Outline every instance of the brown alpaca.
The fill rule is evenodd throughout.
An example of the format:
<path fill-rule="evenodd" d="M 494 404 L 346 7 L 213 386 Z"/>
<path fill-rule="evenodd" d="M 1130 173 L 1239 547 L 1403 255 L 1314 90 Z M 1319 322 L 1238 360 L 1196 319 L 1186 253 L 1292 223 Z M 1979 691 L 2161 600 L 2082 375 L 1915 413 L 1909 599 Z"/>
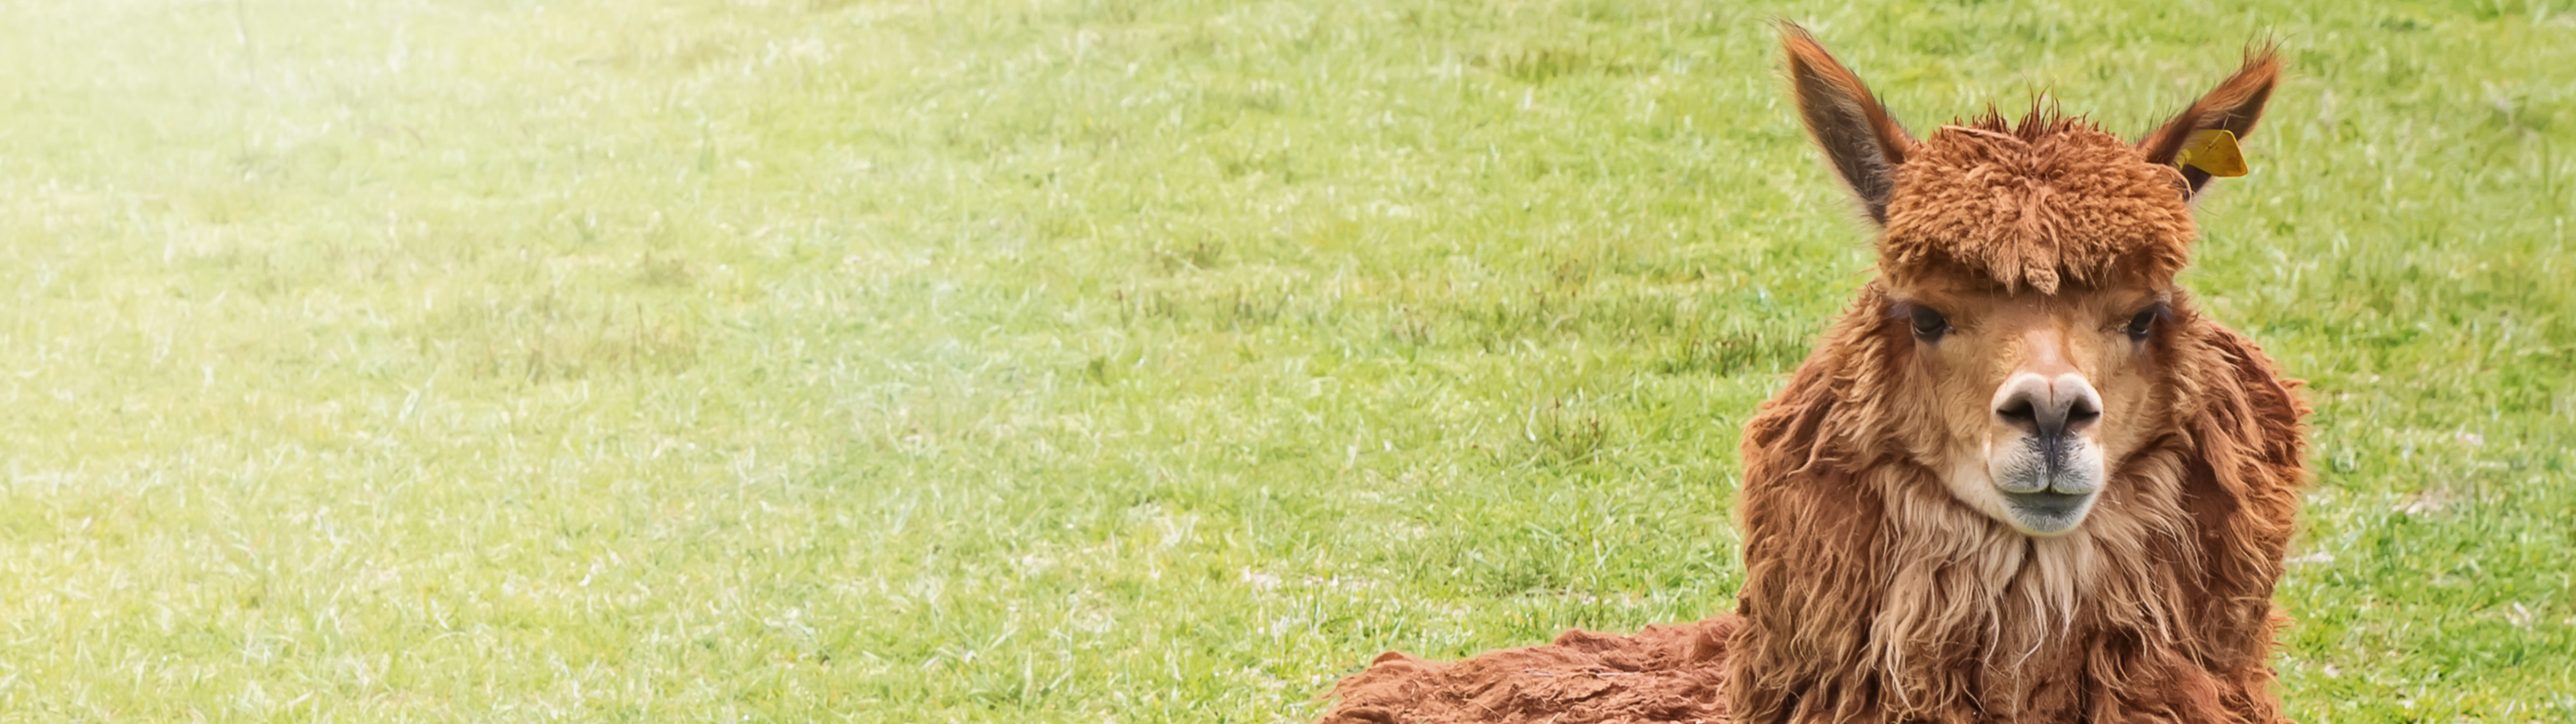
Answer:
<path fill-rule="evenodd" d="M 1747 575 L 1735 615 L 1623 637 L 1572 631 L 1553 645 L 1497 652 L 1446 664 L 1391 653 L 1337 686 L 1327 722 L 1651 722 L 2283 722 L 2267 658 L 2282 618 L 2271 603 L 2303 483 L 2303 402 L 2251 341 L 2199 313 L 2174 279 L 2198 234 L 2188 204 L 2211 177 L 2175 158 L 2213 130 L 2249 134 L 2280 69 L 2267 49 L 2184 112 L 2132 145 L 2077 120 L 2035 111 L 2013 123 L 1992 113 L 1914 139 L 1807 32 L 1785 26 L 1786 65 L 1803 120 L 1880 231 L 1878 270 L 1781 392 L 1763 406 L 1744 432 L 1741 505 Z"/>

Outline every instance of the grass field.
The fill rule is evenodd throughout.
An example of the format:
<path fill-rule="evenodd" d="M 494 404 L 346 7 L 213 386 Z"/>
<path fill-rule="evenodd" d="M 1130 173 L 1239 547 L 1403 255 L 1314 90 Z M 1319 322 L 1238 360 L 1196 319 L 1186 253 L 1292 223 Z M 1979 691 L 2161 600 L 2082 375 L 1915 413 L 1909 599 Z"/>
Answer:
<path fill-rule="evenodd" d="M 2223 76 L 2250 38 L 2282 38 L 2293 73 L 2247 148 L 2255 171 L 2206 199 L 2195 289 L 2312 387 L 2316 481 L 2280 599 L 2297 619 L 2277 664 L 2302 722 L 2576 722 L 2576 6 L 2565 1 L 1802 4 L 1554 0 L 734 2 L 8 2 L 0 12 L 0 721 L 438 721 L 1299 722 L 1319 711 L 1311 696 L 1382 649 L 1446 656 L 1540 642 L 1566 626 L 1626 630 L 1727 609 L 1741 577 L 1731 511 L 1738 428 L 1868 271 L 1867 235 L 1784 105 L 1770 18 L 1806 21 L 1916 129 L 2045 91 L 2122 133 L 2137 133 Z"/>

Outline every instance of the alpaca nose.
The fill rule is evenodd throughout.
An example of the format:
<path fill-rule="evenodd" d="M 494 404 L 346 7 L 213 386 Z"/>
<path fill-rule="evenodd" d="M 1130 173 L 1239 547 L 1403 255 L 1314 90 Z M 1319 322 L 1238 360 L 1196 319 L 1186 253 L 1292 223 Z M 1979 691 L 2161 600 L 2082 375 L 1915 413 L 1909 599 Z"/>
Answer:
<path fill-rule="evenodd" d="M 2101 416 L 2099 395 L 2082 375 L 2068 373 L 2048 377 L 2026 372 L 2014 376 L 1996 396 L 1994 412 L 2000 422 L 2037 436 L 2043 449 L 2055 450 L 2070 431 L 2078 433 Z"/>

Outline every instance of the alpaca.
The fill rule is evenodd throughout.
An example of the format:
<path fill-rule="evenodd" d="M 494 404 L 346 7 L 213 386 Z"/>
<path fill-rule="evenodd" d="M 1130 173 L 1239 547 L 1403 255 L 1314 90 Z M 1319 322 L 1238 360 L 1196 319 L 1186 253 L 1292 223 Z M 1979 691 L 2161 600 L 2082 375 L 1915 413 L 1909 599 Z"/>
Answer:
<path fill-rule="evenodd" d="M 2201 314 L 2175 281 L 2198 234 L 2189 206 L 2222 164 L 2176 163 L 2188 148 L 2226 148 L 2251 131 L 2280 71 L 2274 52 L 2256 49 L 2231 78 L 2134 144 L 2085 122 L 2036 109 L 2014 122 L 1991 111 L 1915 139 L 1805 30 L 1783 24 L 1787 72 L 1802 119 L 1879 234 L 1877 270 L 1781 391 L 1746 425 L 1740 510 L 1747 578 L 1734 615 L 1622 637 L 1574 631 L 1547 645 L 1439 663 L 1391 652 L 1336 687 L 1326 722 L 1564 721 L 1909 722 L 2284 722 L 2267 659 L 2283 618 L 2271 602 L 2304 483 L 2304 401 L 2251 341 Z"/>

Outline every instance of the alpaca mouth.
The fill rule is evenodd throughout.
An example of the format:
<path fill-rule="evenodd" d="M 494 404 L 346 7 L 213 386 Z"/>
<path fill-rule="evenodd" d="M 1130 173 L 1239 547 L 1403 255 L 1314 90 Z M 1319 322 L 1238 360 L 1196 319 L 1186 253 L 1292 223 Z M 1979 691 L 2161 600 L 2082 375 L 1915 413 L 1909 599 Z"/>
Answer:
<path fill-rule="evenodd" d="M 2017 492 L 2003 491 L 2002 496 L 2012 524 L 2026 533 L 2037 535 L 2053 535 L 2068 532 L 2081 523 L 2088 514 L 2096 496 L 2094 492 L 2064 493 L 2046 490 L 2031 492 Z"/>

